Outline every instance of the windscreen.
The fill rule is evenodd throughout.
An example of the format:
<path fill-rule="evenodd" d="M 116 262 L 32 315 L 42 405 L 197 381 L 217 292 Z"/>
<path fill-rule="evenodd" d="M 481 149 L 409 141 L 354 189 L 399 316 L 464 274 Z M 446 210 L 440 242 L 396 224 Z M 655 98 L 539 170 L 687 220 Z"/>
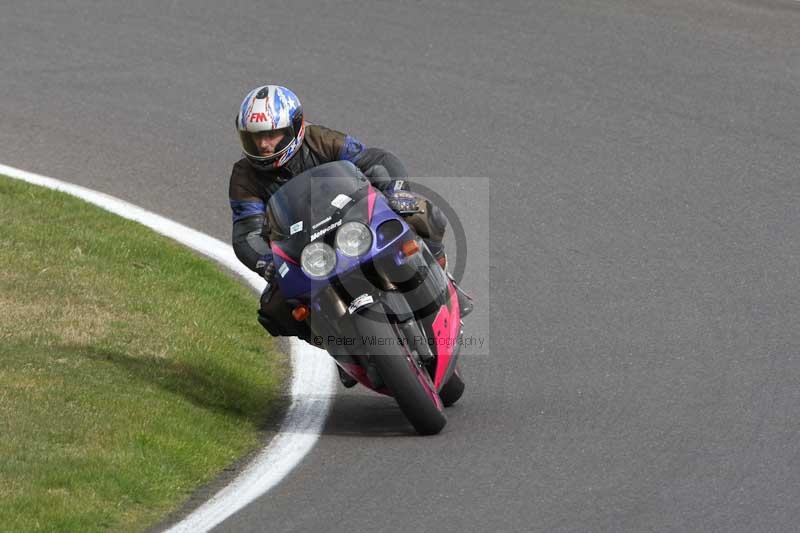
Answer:
<path fill-rule="evenodd" d="M 293 177 L 271 196 L 267 209 L 270 228 L 270 241 L 280 241 L 283 250 L 293 257 L 299 257 L 303 247 L 318 234 L 342 218 L 343 214 L 357 203 L 366 193 L 369 182 L 351 162 L 339 161 L 320 166 Z"/>

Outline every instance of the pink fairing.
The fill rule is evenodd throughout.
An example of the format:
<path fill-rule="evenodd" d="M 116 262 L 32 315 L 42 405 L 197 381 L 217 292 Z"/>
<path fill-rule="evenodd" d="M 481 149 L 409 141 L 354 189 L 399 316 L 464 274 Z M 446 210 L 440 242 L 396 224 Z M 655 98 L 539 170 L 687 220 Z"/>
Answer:
<path fill-rule="evenodd" d="M 372 220 L 375 202 L 376 200 L 376 190 L 371 186 L 369 186 L 368 193 L 368 221 L 371 222 Z"/>
<path fill-rule="evenodd" d="M 450 298 L 450 310 L 443 304 L 437 314 L 432 326 L 437 353 L 437 366 L 434 384 L 438 390 L 441 386 L 450 363 L 458 336 L 460 320 L 460 310 L 457 295 L 454 287 L 452 283 L 448 283 L 449 294 Z"/>
<path fill-rule="evenodd" d="M 272 252 L 280 257 L 285 261 L 289 262 L 295 265 L 299 264 L 293 259 L 277 245 L 273 243 L 271 247 Z"/>

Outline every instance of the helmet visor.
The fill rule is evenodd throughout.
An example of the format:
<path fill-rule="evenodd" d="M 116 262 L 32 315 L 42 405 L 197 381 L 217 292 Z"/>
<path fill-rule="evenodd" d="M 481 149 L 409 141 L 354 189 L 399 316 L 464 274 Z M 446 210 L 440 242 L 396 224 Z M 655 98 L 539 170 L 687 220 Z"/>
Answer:
<path fill-rule="evenodd" d="M 293 137 L 291 126 L 286 128 L 255 132 L 239 131 L 242 148 L 246 155 L 257 160 L 264 161 L 271 161 L 280 157 L 288 149 Z"/>

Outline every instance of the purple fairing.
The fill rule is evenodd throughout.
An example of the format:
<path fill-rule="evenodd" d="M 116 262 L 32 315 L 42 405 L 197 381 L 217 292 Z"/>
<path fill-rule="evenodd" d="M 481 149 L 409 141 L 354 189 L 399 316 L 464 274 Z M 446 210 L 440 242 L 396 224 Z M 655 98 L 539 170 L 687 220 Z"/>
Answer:
<path fill-rule="evenodd" d="M 285 298 L 304 299 L 310 298 L 320 290 L 326 288 L 333 277 L 342 277 L 348 273 L 359 268 L 361 264 L 368 262 L 379 256 L 393 253 L 395 261 L 398 265 L 406 261 L 405 257 L 400 249 L 400 245 L 408 239 L 410 229 L 407 223 L 390 208 L 383 195 L 375 190 L 371 219 L 368 224 L 372 234 L 372 246 L 368 252 L 358 257 L 349 257 L 336 250 L 337 262 L 333 270 L 326 278 L 317 279 L 307 276 L 298 263 L 289 257 L 279 252 L 274 254 L 274 258 L 276 269 L 276 277 L 279 287 Z M 397 236 L 386 242 L 379 243 L 376 230 L 380 225 L 390 220 L 397 220 L 402 226 L 402 230 Z M 369 202 L 369 197 L 364 197 L 358 204 Z M 348 217 L 347 221 L 358 220 Z M 360 222 L 367 223 L 363 218 Z M 275 252 L 276 245 L 272 245 Z M 349 211 L 358 207 L 354 206 Z M 369 209 L 364 209 L 365 214 Z"/>

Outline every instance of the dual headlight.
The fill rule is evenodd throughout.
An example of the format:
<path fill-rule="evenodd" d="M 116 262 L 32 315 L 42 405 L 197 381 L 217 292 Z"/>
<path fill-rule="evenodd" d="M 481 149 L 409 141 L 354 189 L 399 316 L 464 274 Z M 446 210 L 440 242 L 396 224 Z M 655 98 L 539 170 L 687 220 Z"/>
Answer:
<path fill-rule="evenodd" d="M 367 226 L 359 222 L 347 222 L 338 229 L 335 239 L 335 246 L 343 254 L 349 257 L 357 257 L 364 254 L 372 247 L 372 233 Z M 312 277 L 319 278 L 327 276 L 334 268 L 336 264 L 336 254 L 333 248 L 323 242 L 316 242 L 306 245 L 301 254 L 301 267 L 306 274 Z"/>

